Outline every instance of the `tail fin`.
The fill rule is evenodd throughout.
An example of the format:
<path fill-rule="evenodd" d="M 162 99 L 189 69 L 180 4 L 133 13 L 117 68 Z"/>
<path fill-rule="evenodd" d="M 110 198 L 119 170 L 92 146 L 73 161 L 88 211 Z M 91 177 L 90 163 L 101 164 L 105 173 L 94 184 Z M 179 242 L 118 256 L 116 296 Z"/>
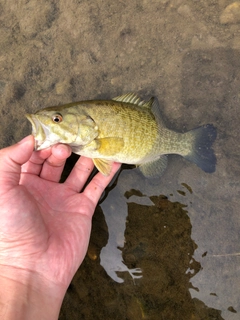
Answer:
<path fill-rule="evenodd" d="M 192 130 L 185 134 L 191 134 L 194 138 L 193 146 L 191 151 L 185 158 L 193 162 L 197 165 L 204 171 L 208 173 L 211 173 L 215 171 L 216 163 L 216 157 L 214 153 L 214 151 L 211 147 L 217 135 L 217 131 L 215 127 L 211 124 L 207 124 L 207 125 L 202 126 Z"/>

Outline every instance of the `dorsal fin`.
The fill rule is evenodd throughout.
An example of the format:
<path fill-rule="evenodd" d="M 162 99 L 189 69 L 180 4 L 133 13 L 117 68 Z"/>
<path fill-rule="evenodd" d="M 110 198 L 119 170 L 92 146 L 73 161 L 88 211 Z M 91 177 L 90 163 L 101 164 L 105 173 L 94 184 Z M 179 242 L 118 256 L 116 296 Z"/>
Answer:
<path fill-rule="evenodd" d="M 151 110 L 158 124 L 159 129 L 160 128 L 164 128 L 165 126 L 165 124 L 164 124 L 160 110 L 159 102 L 158 102 L 157 98 L 152 98 L 148 101 L 150 102 L 151 100 Z"/>
<path fill-rule="evenodd" d="M 128 103 L 131 103 L 139 106 L 143 106 L 146 107 L 151 108 L 151 107 L 153 100 L 151 99 L 147 102 L 141 99 L 137 94 L 133 93 L 127 93 L 127 94 L 113 98 L 112 100 L 117 101 Z"/>

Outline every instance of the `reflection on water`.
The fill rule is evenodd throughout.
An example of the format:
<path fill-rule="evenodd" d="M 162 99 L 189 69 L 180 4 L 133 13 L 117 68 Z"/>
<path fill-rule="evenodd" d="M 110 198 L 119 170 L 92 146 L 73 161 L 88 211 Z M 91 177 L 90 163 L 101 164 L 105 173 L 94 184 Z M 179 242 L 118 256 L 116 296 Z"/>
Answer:
<path fill-rule="evenodd" d="M 69 288 L 61 312 L 60 319 L 165 319 L 203 320 L 212 319 L 222 319 L 221 311 L 210 307 L 190 293 L 190 289 L 197 292 L 199 289 L 192 284 L 192 278 L 201 271 L 201 266 L 194 256 L 197 245 L 191 237 L 192 227 L 187 208 L 191 205 L 191 196 L 193 192 L 191 186 L 183 182 L 172 190 L 173 194 L 166 194 L 163 187 L 164 179 L 157 181 L 151 181 L 144 178 L 135 170 L 122 170 L 117 182 L 110 190 L 105 199 L 97 209 L 93 219 L 93 227 L 87 256 Z M 188 204 L 186 198 L 190 199 Z M 176 196 L 179 200 L 175 201 Z"/>

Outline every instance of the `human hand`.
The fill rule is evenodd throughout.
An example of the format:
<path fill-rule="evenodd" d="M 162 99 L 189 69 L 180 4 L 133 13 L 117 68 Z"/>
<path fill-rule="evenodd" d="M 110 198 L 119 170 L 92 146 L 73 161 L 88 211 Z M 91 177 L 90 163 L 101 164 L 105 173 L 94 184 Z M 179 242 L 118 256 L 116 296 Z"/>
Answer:
<path fill-rule="evenodd" d="M 114 163 L 112 173 L 106 178 L 99 172 L 85 188 L 83 192 L 79 193 L 84 186 L 93 168 L 92 160 L 84 157 L 79 159 L 66 181 L 60 185 L 59 181 L 66 159 L 71 153 L 70 146 L 60 144 L 38 152 L 33 152 L 34 140 L 32 136 L 28 136 L 19 143 L 7 148 L 0 150 L 0 273 L 13 281 L 19 281 L 25 285 L 30 277 L 34 287 L 52 288 L 49 295 L 56 295 L 62 299 L 72 278 L 85 256 L 89 240 L 91 228 L 91 219 L 100 196 L 121 165 Z"/>

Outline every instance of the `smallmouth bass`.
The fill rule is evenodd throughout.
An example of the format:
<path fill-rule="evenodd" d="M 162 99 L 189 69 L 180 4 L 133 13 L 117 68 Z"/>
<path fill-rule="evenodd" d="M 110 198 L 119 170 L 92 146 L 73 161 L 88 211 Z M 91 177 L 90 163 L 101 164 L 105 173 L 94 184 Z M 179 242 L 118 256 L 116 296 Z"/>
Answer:
<path fill-rule="evenodd" d="M 40 150 L 58 143 L 68 144 L 74 153 L 92 158 L 95 165 L 102 174 L 109 175 L 113 162 L 117 162 L 137 165 L 145 177 L 156 177 L 161 175 L 166 167 L 168 154 L 178 154 L 198 165 L 204 171 L 210 173 L 215 172 L 216 159 L 212 145 L 216 137 L 216 129 L 211 123 L 184 133 L 180 133 L 167 129 L 162 120 L 157 99 L 153 98 L 146 102 L 133 93 L 129 93 L 109 100 L 92 100 L 75 102 L 61 106 L 49 107 L 40 110 L 33 114 L 26 114 L 27 119 L 32 123 L 32 133 L 35 138 L 35 150 Z"/>

